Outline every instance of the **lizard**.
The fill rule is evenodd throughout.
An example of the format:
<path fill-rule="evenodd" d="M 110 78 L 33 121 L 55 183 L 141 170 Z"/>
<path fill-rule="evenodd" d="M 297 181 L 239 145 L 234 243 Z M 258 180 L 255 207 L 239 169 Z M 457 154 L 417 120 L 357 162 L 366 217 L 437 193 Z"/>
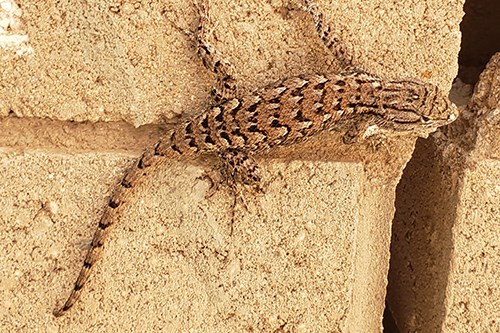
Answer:
<path fill-rule="evenodd" d="M 311 0 L 305 0 L 305 5 L 299 6 L 311 15 L 318 33 L 325 45 L 339 60 L 347 70 L 339 74 L 317 74 L 303 75 L 278 81 L 244 97 L 237 97 L 232 65 L 207 40 L 208 15 L 204 6 L 199 6 L 200 23 L 195 35 L 199 54 L 205 66 L 216 73 L 219 85 L 213 91 L 214 104 L 192 119 L 178 124 L 144 152 L 125 174 L 112 193 L 100 219 L 74 287 L 63 306 L 54 310 L 53 314 L 58 317 L 66 313 L 78 300 L 88 279 L 102 252 L 111 226 L 115 223 L 117 210 L 124 205 L 133 189 L 156 167 L 168 160 L 194 158 L 201 154 L 215 154 L 222 160 L 229 176 L 237 182 L 247 185 L 259 184 L 260 178 L 259 170 L 253 156 L 279 146 L 290 145 L 307 140 L 324 131 L 334 131 L 344 128 L 339 124 L 350 123 L 354 125 L 344 136 L 344 143 L 350 143 L 367 128 L 375 126 L 384 131 L 424 136 L 441 126 L 447 125 L 458 117 L 458 109 L 436 85 L 415 80 L 393 80 L 383 79 L 352 66 L 353 57 L 350 46 L 344 43 L 323 21 L 323 17 Z"/>

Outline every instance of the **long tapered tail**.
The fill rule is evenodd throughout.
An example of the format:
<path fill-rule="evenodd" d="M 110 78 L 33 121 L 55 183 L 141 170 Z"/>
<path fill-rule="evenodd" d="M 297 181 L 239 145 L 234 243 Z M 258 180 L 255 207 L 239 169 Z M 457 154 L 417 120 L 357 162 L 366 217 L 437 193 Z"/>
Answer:
<path fill-rule="evenodd" d="M 144 153 L 138 161 L 125 175 L 121 181 L 116 187 L 100 220 L 93 237 L 90 247 L 87 252 L 84 262 L 74 286 L 73 290 L 63 306 L 54 310 L 53 314 L 57 317 L 64 315 L 78 300 L 93 268 L 103 252 L 103 247 L 106 237 L 109 232 L 109 227 L 114 223 L 117 209 L 124 203 L 132 188 L 136 186 L 152 168 L 149 168 L 158 163 L 161 159 L 155 149 L 150 149 Z"/>

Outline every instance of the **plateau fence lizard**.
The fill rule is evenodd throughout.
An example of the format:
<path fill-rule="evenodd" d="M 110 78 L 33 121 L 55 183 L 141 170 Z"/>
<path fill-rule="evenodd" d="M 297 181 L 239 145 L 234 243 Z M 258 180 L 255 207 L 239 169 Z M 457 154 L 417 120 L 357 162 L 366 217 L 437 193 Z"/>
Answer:
<path fill-rule="evenodd" d="M 152 171 L 153 167 L 166 160 L 193 157 L 203 153 L 211 153 L 219 156 L 224 162 L 230 175 L 243 184 L 257 184 L 260 179 L 257 166 L 251 156 L 267 151 L 276 146 L 289 145 L 306 140 L 324 131 L 343 130 L 342 123 L 354 124 L 344 136 L 344 143 L 352 142 L 369 127 L 375 127 L 388 132 L 426 135 L 434 130 L 455 120 L 458 115 L 457 109 L 435 85 L 409 80 L 385 80 L 356 69 L 352 65 L 352 54 L 349 47 L 324 24 L 322 16 L 311 1 L 306 1 L 301 7 L 311 14 L 320 37 L 331 51 L 346 66 L 345 74 L 305 75 L 279 81 L 250 95 L 239 98 L 235 97 L 236 87 L 231 64 L 206 40 L 209 34 L 207 30 L 208 18 L 205 6 L 199 6 L 200 23 L 196 36 L 199 53 L 206 67 L 214 71 L 218 77 L 218 87 L 214 91 L 215 104 L 193 119 L 180 124 L 163 136 L 156 144 L 145 151 L 117 185 L 99 222 L 79 275 L 70 296 L 62 307 L 54 311 L 54 316 L 61 316 L 73 306 L 80 296 L 91 272 L 102 252 L 106 237 L 117 216 L 116 211 L 127 202 L 127 198 L 140 181 Z"/>

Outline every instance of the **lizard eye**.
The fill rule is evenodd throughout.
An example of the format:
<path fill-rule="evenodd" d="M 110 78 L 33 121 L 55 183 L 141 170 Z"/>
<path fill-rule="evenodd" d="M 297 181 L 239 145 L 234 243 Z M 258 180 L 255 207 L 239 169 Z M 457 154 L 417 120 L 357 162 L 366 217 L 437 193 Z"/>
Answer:
<path fill-rule="evenodd" d="M 426 116 L 422 116 L 422 120 L 425 122 L 429 122 L 430 120 L 430 118 Z"/>

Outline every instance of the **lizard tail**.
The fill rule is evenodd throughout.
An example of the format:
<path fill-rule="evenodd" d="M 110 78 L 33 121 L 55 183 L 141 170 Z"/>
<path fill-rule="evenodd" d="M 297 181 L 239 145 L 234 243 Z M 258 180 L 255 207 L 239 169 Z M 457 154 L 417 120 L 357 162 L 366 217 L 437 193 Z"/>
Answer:
<path fill-rule="evenodd" d="M 103 251 L 103 247 L 106 237 L 109 232 L 109 227 L 114 223 L 117 209 L 123 204 L 131 189 L 137 185 L 151 169 L 149 168 L 161 160 L 155 149 L 150 149 L 145 151 L 138 161 L 125 175 L 121 181 L 116 187 L 112 195 L 95 231 L 90 247 L 87 252 L 85 259 L 73 289 L 71 293 L 62 307 L 58 308 L 53 312 L 54 316 L 59 317 L 63 315 L 76 303 L 80 296 L 85 285 L 89 278 L 92 269 L 95 265 Z"/>

